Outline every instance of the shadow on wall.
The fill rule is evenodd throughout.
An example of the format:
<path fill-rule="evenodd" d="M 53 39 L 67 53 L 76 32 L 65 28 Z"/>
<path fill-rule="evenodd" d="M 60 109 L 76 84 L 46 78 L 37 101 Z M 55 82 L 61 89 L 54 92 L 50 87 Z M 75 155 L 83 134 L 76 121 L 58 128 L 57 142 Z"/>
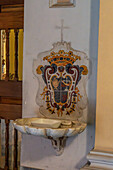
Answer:
<path fill-rule="evenodd" d="M 98 39 L 99 21 L 99 14 L 100 0 L 91 0 L 91 8 L 90 29 L 90 45 L 89 49 L 90 49 L 89 53 L 89 57 L 91 62 L 89 65 L 91 71 L 91 75 L 88 82 L 88 118 L 87 118 L 89 126 L 88 124 L 87 128 L 87 142 L 86 155 L 92 150 L 95 143 L 95 126 L 96 108 L 96 98 L 97 80 L 97 68 L 98 50 Z M 79 169 L 85 165 L 87 161 L 85 156 L 76 166 L 75 168 Z"/>

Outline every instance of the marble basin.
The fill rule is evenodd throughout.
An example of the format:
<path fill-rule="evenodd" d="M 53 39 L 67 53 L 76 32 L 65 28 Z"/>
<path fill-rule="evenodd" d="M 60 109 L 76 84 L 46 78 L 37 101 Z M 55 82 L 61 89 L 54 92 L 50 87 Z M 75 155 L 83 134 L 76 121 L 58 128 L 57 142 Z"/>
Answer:
<path fill-rule="evenodd" d="M 13 122 L 14 127 L 22 133 L 25 133 L 38 136 L 48 137 L 57 138 L 65 136 L 68 137 L 73 136 L 77 134 L 83 132 L 86 127 L 86 125 L 88 124 L 77 121 L 60 120 L 54 119 L 36 118 L 26 118 L 22 119 L 18 119 L 14 121 Z"/>
<path fill-rule="evenodd" d="M 87 125 L 87 124 L 82 122 L 76 121 L 51 119 L 41 118 L 26 118 L 22 119 L 18 119 L 14 121 L 13 122 L 14 127 L 19 131 L 22 133 L 24 133 L 32 135 L 44 137 L 50 139 L 51 139 L 53 147 L 57 150 L 57 155 L 60 155 L 63 151 L 64 145 L 66 138 L 73 136 L 80 133 L 84 131 Z"/>
<path fill-rule="evenodd" d="M 41 128 L 59 128 L 60 124 L 61 126 L 61 121 L 59 120 L 55 120 L 49 119 L 39 118 L 41 119 L 36 119 L 31 121 L 31 126 L 33 126 Z"/>

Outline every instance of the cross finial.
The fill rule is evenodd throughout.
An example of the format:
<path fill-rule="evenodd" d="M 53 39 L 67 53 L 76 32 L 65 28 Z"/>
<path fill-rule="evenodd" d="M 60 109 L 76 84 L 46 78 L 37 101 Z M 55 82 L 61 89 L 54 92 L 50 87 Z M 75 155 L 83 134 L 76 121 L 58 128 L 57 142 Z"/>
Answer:
<path fill-rule="evenodd" d="M 56 26 L 57 29 L 61 29 L 61 42 L 63 42 L 63 33 L 64 29 L 69 29 L 69 27 L 64 26 L 64 20 L 62 18 L 61 22 L 61 26 Z"/>

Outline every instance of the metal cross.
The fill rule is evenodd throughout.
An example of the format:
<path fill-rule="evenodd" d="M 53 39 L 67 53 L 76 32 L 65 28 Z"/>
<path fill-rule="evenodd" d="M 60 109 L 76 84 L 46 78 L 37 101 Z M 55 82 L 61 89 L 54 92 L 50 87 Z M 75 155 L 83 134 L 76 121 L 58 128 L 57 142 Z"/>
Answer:
<path fill-rule="evenodd" d="M 69 29 L 69 27 L 65 27 L 64 24 L 64 20 L 61 20 L 61 26 L 56 26 L 57 29 L 61 29 L 61 42 L 63 42 L 63 33 L 64 29 Z"/>

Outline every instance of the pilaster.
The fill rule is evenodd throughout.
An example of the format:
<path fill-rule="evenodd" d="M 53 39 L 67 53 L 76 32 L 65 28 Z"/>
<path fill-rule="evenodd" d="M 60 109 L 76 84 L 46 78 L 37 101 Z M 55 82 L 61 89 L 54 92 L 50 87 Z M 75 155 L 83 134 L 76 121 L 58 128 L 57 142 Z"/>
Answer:
<path fill-rule="evenodd" d="M 99 36 L 98 55 L 98 59 L 97 80 L 97 95 L 96 116 L 96 122 L 95 143 L 95 147 L 87 156 L 87 158 L 90 164 L 89 166 L 87 165 L 82 168 L 82 170 L 90 169 L 93 170 L 107 170 L 111 169 L 113 170 L 113 122 L 113 76 L 111 76 L 113 69 L 113 22 L 111 22 L 111 18 L 113 18 L 113 1 L 108 0 L 108 1 L 104 0 L 100 0 L 100 10 L 99 31 Z"/>

